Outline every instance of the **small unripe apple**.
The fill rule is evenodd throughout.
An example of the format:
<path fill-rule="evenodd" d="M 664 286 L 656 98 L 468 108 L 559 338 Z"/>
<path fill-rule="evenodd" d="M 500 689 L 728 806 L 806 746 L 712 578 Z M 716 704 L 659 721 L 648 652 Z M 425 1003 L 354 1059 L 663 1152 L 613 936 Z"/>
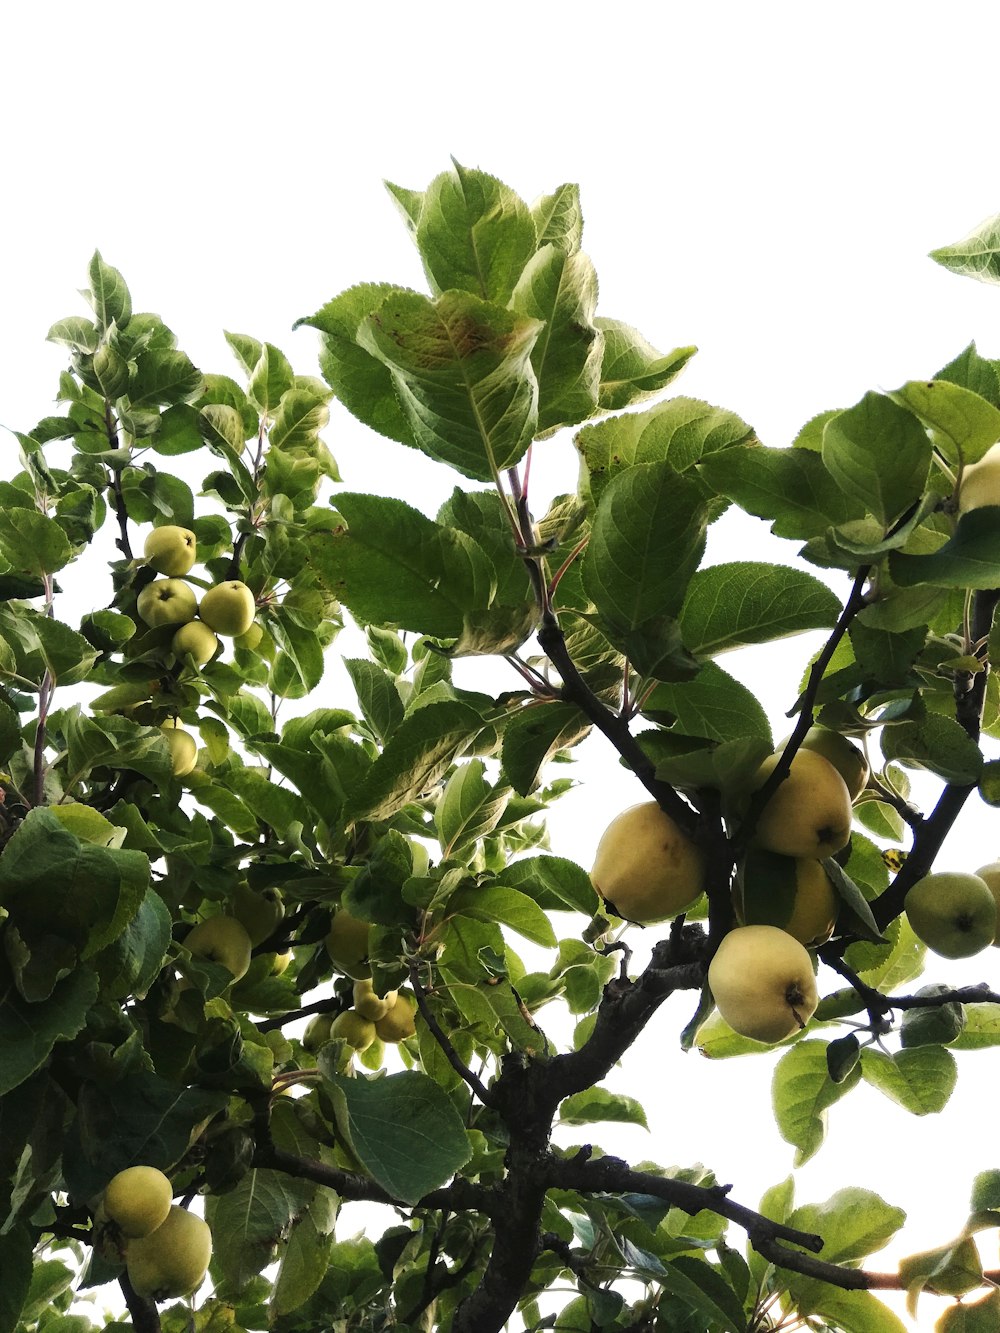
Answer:
<path fill-rule="evenodd" d="M 220 647 L 220 639 L 201 621 L 196 619 L 183 624 L 174 635 L 170 648 L 177 657 L 183 658 L 189 655 L 198 667 L 206 665 L 216 654 Z"/>
<path fill-rule="evenodd" d="M 165 1174 L 153 1167 L 141 1165 L 127 1168 L 117 1173 L 108 1184 L 103 1195 L 102 1204 L 106 1218 L 118 1228 L 122 1236 L 132 1239 L 143 1237 L 156 1230 L 166 1219 L 172 1204 L 173 1188 Z"/>
<path fill-rule="evenodd" d="M 369 947 L 369 924 L 354 917 L 342 909 L 334 913 L 325 943 L 328 954 L 339 970 L 349 977 L 360 979 L 371 976 L 371 969 L 367 962 Z"/>
<path fill-rule="evenodd" d="M 237 637 L 247 633 L 254 621 L 256 606 L 254 595 L 246 584 L 237 580 L 230 580 L 214 586 L 203 595 L 199 609 L 200 618 L 216 633 L 229 637 Z"/>
<path fill-rule="evenodd" d="M 252 652 L 256 650 L 260 643 L 263 636 L 263 628 L 255 622 L 250 626 L 245 633 L 236 637 L 236 645 L 240 648 Z"/>
<path fill-rule="evenodd" d="M 354 1009 L 365 1018 L 375 1022 L 383 1018 L 396 1001 L 398 994 L 396 990 L 388 991 L 384 997 L 380 997 L 375 993 L 371 980 L 367 979 L 362 979 L 355 982 L 353 990 Z"/>
<path fill-rule="evenodd" d="M 993 895 L 998 907 L 998 922 L 992 943 L 996 947 L 1000 947 L 1000 861 L 994 861 L 979 868 L 975 873 L 984 880 Z"/>
<path fill-rule="evenodd" d="M 235 918 L 219 914 L 208 918 L 196 924 L 184 938 L 182 942 L 191 953 L 221 964 L 232 974 L 235 980 L 243 977 L 249 968 L 252 947 L 250 938 L 245 929 Z"/>
<path fill-rule="evenodd" d="M 964 513 L 977 508 L 1000 505 L 1000 442 L 990 447 L 979 461 L 968 466 L 963 470 L 958 499 L 959 512 Z"/>
<path fill-rule="evenodd" d="M 162 525 L 154 529 L 146 538 L 144 548 L 145 562 L 158 572 L 170 576 L 180 576 L 189 572 L 196 560 L 196 538 L 192 531 L 176 525 Z"/>
<path fill-rule="evenodd" d="M 954 959 L 972 956 L 993 943 L 997 928 L 997 903 L 989 886 L 980 876 L 961 872 L 936 872 L 923 877 L 906 894 L 904 908 L 908 921 L 914 932 L 930 949 L 944 957 Z"/>
<path fill-rule="evenodd" d="M 736 1032 L 755 1040 L 771 1044 L 782 1040 L 805 1026 L 817 1007 L 818 994 L 810 957 L 804 946 L 783 930 L 769 925 L 751 925 L 734 928 L 724 937 L 708 968 L 708 983 L 719 1012 Z"/>
<path fill-rule="evenodd" d="M 197 758 L 197 743 L 193 735 L 177 725 L 176 722 L 165 722 L 160 728 L 170 748 L 172 760 L 172 771 L 175 777 L 185 777 L 195 769 Z"/>
<path fill-rule="evenodd" d="M 198 609 L 196 596 L 192 588 L 180 578 L 156 579 L 141 590 L 137 599 L 137 612 L 141 620 L 148 626 L 153 628 L 171 624 L 182 625 L 194 619 Z"/>
<path fill-rule="evenodd" d="M 321 1013 L 313 1016 L 305 1028 L 302 1039 L 302 1043 L 306 1050 L 315 1053 L 330 1040 L 333 1020 L 333 1015 L 328 1013 Z"/>
<path fill-rule="evenodd" d="M 126 1255 L 126 1265 L 131 1285 L 139 1296 L 156 1301 L 188 1296 L 200 1286 L 206 1275 L 212 1252 L 211 1231 L 202 1218 L 178 1206 L 173 1206 L 161 1226 L 148 1235 L 129 1243 Z"/>
<path fill-rule="evenodd" d="M 284 915 L 284 907 L 280 892 L 276 887 L 272 886 L 257 892 L 241 881 L 235 890 L 229 908 L 231 913 L 245 928 L 255 948 L 272 935 Z"/>
<path fill-rule="evenodd" d="M 643 923 L 662 921 L 683 911 L 694 903 L 705 889 L 706 861 L 704 853 L 655 802 L 647 802 L 629 808 L 614 818 L 599 841 L 591 878 L 596 889 L 617 914 L 627 920 Z"/>
<path fill-rule="evenodd" d="M 332 1024 L 330 1032 L 331 1038 L 343 1040 L 357 1051 L 366 1050 L 376 1038 L 375 1024 L 354 1010 L 350 1009 L 337 1015 Z"/>
<path fill-rule="evenodd" d="M 415 1022 L 416 1001 L 407 993 L 399 993 L 394 1003 L 384 1016 L 375 1023 L 375 1030 L 379 1038 L 386 1042 L 397 1043 L 414 1035 L 416 1031 Z"/>
<path fill-rule="evenodd" d="M 752 847 L 740 869 L 733 895 L 734 907 L 739 925 L 764 924 L 778 926 L 807 947 L 815 947 L 827 941 L 833 933 L 839 912 L 840 900 L 822 862 L 807 858 L 787 858 Z"/>
<path fill-rule="evenodd" d="M 816 725 L 808 730 L 800 745 L 800 749 L 811 750 L 821 755 L 831 763 L 843 779 L 853 803 L 867 785 L 870 769 L 863 750 L 848 738 L 827 727 Z M 789 737 L 778 746 L 779 750 L 783 750 Z"/>
<path fill-rule="evenodd" d="M 292 950 L 287 950 L 283 952 L 271 955 L 272 959 L 271 966 L 271 975 L 281 975 L 288 967 L 292 960 L 293 954 Z"/>
<path fill-rule="evenodd" d="M 852 815 L 852 803 L 847 787 L 836 768 L 820 754 L 811 749 L 800 749 L 792 759 L 789 773 L 773 793 L 758 818 L 753 837 L 757 845 L 786 856 L 822 859 L 832 856 L 846 845 L 850 838 Z M 776 752 L 762 763 L 752 783 L 753 792 L 762 787 L 782 756 Z"/>

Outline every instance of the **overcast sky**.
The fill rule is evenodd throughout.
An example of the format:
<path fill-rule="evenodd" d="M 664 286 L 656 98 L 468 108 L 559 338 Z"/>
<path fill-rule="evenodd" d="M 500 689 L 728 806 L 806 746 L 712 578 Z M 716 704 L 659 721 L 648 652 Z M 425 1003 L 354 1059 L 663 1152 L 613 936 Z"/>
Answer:
<path fill-rule="evenodd" d="M 8 8 L 0 21 L 4 264 L 0 321 L 0 423 L 25 430 L 50 411 L 63 351 L 42 341 L 53 320 L 82 309 L 76 293 L 95 245 L 127 277 L 137 307 L 158 310 L 202 369 L 234 371 L 222 328 L 278 342 L 304 374 L 315 371 L 315 335 L 290 325 L 347 286 L 369 279 L 423 285 L 417 257 L 381 180 L 421 189 L 454 157 L 498 175 L 529 200 L 568 179 L 580 183 L 586 222 L 584 242 L 601 278 L 600 313 L 629 321 L 661 349 L 694 342 L 701 349 L 676 388 L 739 412 L 769 445 L 787 444 L 809 416 L 935 371 L 974 338 L 985 355 L 1000 356 L 1000 292 L 947 274 L 925 257 L 1000 209 L 1000 174 L 996 166 L 996 56 L 1000 14 L 994 3 L 672 3 L 584 6 L 579 3 L 282 3 L 38 3 Z M 944 1242 L 963 1222 L 971 1176 L 995 1160 L 995 1057 L 962 1058 L 959 1089 L 944 1115 L 920 1124 L 864 1089 L 833 1110 L 828 1145 L 800 1175 L 799 1200 L 820 1199 L 849 1179 L 876 1189 L 911 1213 L 901 1252 Z M 630 1055 L 617 1085 L 647 1100 L 654 1136 L 615 1134 L 615 1150 L 677 1163 L 705 1160 L 746 1204 L 790 1169 L 792 1154 L 768 1122 L 769 1059 L 714 1066 L 695 1055 L 670 1059 L 691 998 L 671 1001 Z M 349 486 L 398 494 L 432 512 L 458 479 L 370 436 L 336 408 L 327 437 Z M 613 764 L 601 766 L 594 740 L 595 783 L 569 797 L 555 819 L 554 849 L 588 864 L 603 821 L 638 795 Z M 778 736 L 809 642 L 783 644 L 757 677 Z M 971 869 L 1000 853 L 996 815 L 974 800 L 951 852 L 955 869 Z M 551 493 L 573 488 L 577 467 L 568 437 L 537 451 L 535 481 Z M 932 966 L 926 980 L 999 980 L 996 956 L 963 969 Z M 770 558 L 762 524 L 733 529 L 731 552 Z M 996 1264 L 995 1233 L 986 1235 L 984 1259 Z M 3 476 L 17 465 L 10 439 Z M 919 1327 L 932 1327 L 930 1300 Z"/>

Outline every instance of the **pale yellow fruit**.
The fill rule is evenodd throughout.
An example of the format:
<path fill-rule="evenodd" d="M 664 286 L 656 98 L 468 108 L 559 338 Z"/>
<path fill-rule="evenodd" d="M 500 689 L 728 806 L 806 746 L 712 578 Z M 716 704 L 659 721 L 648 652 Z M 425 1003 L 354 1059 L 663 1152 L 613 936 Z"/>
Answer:
<path fill-rule="evenodd" d="M 992 942 L 994 946 L 1000 947 L 1000 861 L 994 861 L 979 868 L 975 874 L 985 882 L 990 889 L 998 908 L 998 922 L 996 931 Z"/>
<path fill-rule="evenodd" d="M 773 793 L 759 816 L 753 836 L 758 845 L 787 856 L 820 859 L 832 856 L 848 844 L 851 830 L 852 804 L 849 792 L 841 776 L 829 761 L 813 750 L 800 749 L 792 760 L 789 774 Z M 753 781 L 752 790 L 759 790 L 780 760 L 780 753 L 775 753 L 763 762 Z"/>
<path fill-rule="evenodd" d="M 177 777 L 185 777 L 195 769 L 197 758 L 197 743 L 193 735 L 180 727 L 174 722 L 167 722 L 160 727 L 171 753 L 173 774 Z"/>
<path fill-rule="evenodd" d="M 272 954 L 271 975 L 281 975 L 288 967 L 293 957 L 293 953 L 290 949 L 280 953 Z"/>
<path fill-rule="evenodd" d="M 375 1024 L 354 1010 L 350 1009 L 337 1015 L 331 1026 L 330 1034 L 331 1038 L 343 1040 L 357 1051 L 366 1050 L 376 1038 Z"/>
<path fill-rule="evenodd" d="M 708 969 L 708 982 L 719 1013 L 738 1034 L 769 1044 L 780 1041 L 803 1028 L 816 1009 L 818 994 L 810 957 L 804 946 L 785 931 L 769 925 L 750 925 L 735 928 L 725 936 Z"/>
<path fill-rule="evenodd" d="M 329 1012 L 313 1015 L 305 1029 L 302 1039 L 302 1043 L 306 1050 L 315 1053 L 330 1040 L 333 1017 Z"/>
<path fill-rule="evenodd" d="M 145 562 L 158 572 L 170 576 L 180 576 L 189 572 L 196 560 L 196 535 L 188 529 L 174 525 L 163 525 L 156 528 L 147 536 L 144 546 Z"/>
<path fill-rule="evenodd" d="M 862 748 L 840 733 L 825 727 L 817 725 L 810 728 L 801 743 L 800 749 L 812 750 L 827 759 L 839 773 L 848 789 L 852 804 L 867 785 L 870 772 L 869 766 Z M 789 737 L 778 746 L 779 750 L 783 750 Z"/>
<path fill-rule="evenodd" d="M 683 911 L 693 904 L 705 889 L 706 862 L 704 853 L 654 801 L 630 807 L 612 820 L 599 842 L 591 877 L 596 889 L 617 914 L 627 920 L 643 923 L 662 921 Z"/>
<path fill-rule="evenodd" d="M 222 965 L 237 979 L 243 977 L 249 968 L 252 948 L 251 940 L 244 927 L 233 916 L 215 915 L 195 925 L 182 942 L 191 953 Z"/>
<path fill-rule="evenodd" d="M 386 1042 L 397 1043 L 416 1034 L 415 1019 L 416 1002 L 412 997 L 404 993 L 400 993 L 392 1006 L 382 1018 L 376 1021 L 375 1030 L 379 1038 Z"/>
<path fill-rule="evenodd" d="M 904 910 L 914 933 L 933 951 L 944 957 L 954 959 L 973 956 L 994 942 L 997 931 L 997 903 L 991 888 L 981 876 L 959 872 L 935 872 L 920 879 L 908 892 L 904 900 Z"/>
<path fill-rule="evenodd" d="M 757 924 L 777 925 L 804 945 L 814 947 L 827 941 L 833 933 L 839 912 L 840 900 L 822 863 L 808 858 L 783 858 L 782 864 L 788 865 L 794 877 L 794 895 L 789 916 L 782 920 L 775 914 L 776 903 L 768 903 L 768 887 L 766 883 L 750 880 L 749 876 L 761 874 L 751 855 L 740 877 L 734 896 L 734 905 L 740 925 Z"/>
<path fill-rule="evenodd" d="M 977 508 L 1000 505 L 1000 442 L 991 446 L 979 461 L 968 466 L 963 470 L 958 499 L 959 512 L 964 513 Z"/>
<path fill-rule="evenodd" d="M 143 1237 L 156 1230 L 166 1219 L 172 1205 L 173 1189 L 166 1175 L 154 1167 L 139 1165 L 118 1172 L 107 1185 L 102 1201 L 105 1217 L 116 1225 L 123 1236 L 131 1239 Z"/>
<path fill-rule="evenodd" d="M 362 979 L 355 982 L 353 989 L 354 1009 L 365 1018 L 375 1022 L 384 1017 L 389 1010 L 395 1003 L 398 994 L 396 990 L 388 991 L 384 997 L 380 997 L 375 993 L 372 983 L 369 979 Z"/>
<path fill-rule="evenodd" d="M 237 580 L 229 580 L 213 587 L 203 595 L 199 609 L 200 618 L 216 633 L 229 637 L 238 637 L 247 633 L 254 621 L 256 606 L 254 595 L 246 584 Z"/>
<path fill-rule="evenodd" d="M 216 654 L 220 647 L 220 642 L 216 635 L 201 620 L 191 620 L 180 627 L 174 635 L 171 645 L 172 652 L 181 659 L 189 655 L 198 667 L 206 665 Z"/>
<path fill-rule="evenodd" d="M 263 630 L 261 626 L 255 622 L 249 627 L 245 633 L 236 637 L 236 643 L 239 648 L 249 651 L 255 651 L 261 642 L 263 635 Z"/>
<path fill-rule="evenodd" d="M 126 1265 L 130 1282 L 139 1296 L 156 1301 L 188 1296 L 200 1286 L 206 1275 L 212 1252 L 211 1231 L 203 1219 L 179 1206 L 173 1206 L 161 1226 L 148 1235 L 129 1244 L 126 1255 Z"/>
<path fill-rule="evenodd" d="M 271 936 L 284 916 L 284 907 L 279 890 L 272 886 L 257 892 L 242 882 L 236 888 L 229 909 L 232 915 L 243 925 L 255 947 Z"/>
<path fill-rule="evenodd" d="M 328 954 L 338 969 L 346 975 L 355 979 L 370 977 L 371 969 L 367 962 L 369 946 L 369 925 L 343 910 L 339 910 L 334 913 L 325 943 Z"/>
<path fill-rule="evenodd" d="M 166 578 L 155 580 L 142 589 L 137 598 L 136 609 L 141 620 L 149 627 L 158 627 L 171 624 L 182 625 L 194 619 L 198 609 L 197 599 L 194 590 L 180 578 Z"/>

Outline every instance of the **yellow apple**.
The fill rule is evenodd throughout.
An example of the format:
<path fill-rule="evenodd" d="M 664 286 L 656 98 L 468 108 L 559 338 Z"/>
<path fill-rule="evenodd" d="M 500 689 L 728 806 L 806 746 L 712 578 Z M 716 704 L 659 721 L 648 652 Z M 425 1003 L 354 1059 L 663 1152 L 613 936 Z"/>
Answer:
<path fill-rule="evenodd" d="M 816 1009 L 818 994 L 810 956 L 803 945 L 785 931 L 769 925 L 749 925 L 734 928 L 723 939 L 708 969 L 708 983 L 720 1014 L 737 1033 L 768 1044 L 780 1041 L 804 1027 Z"/>
<path fill-rule="evenodd" d="M 977 508 L 1000 505 L 1000 442 L 991 446 L 979 461 L 968 466 L 963 470 L 958 499 L 959 512 L 964 513 Z"/>
<path fill-rule="evenodd" d="M 229 637 L 238 637 L 247 633 L 254 621 L 256 606 L 254 595 L 245 583 L 235 580 L 230 580 L 214 586 L 203 595 L 199 609 L 200 618 L 216 633 Z"/>
<path fill-rule="evenodd" d="M 198 609 L 197 600 L 193 589 L 180 578 L 166 578 L 155 580 L 142 589 L 137 598 L 137 612 L 141 620 L 150 628 L 173 624 L 182 625 L 194 619 Z"/>
<path fill-rule="evenodd" d="M 1000 861 L 994 861 L 979 868 L 975 873 L 984 880 L 993 895 L 998 907 L 998 924 L 992 942 L 994 946 L 1000 947 Z"/>
<path fill-rule="evenodd" d="M 124 1169 L 116 1174 L 107 1185 L 102 1200 L 104 1216 L 115 1225 L 122 1236 L 132 1239 L 143 1237 L 156 1230 L 166 1219 L 172 1204 L 173 1191 L 171 1183 L 164 1173 L 153 1167 L 140 1165 Z"/>
<path fill-rule="evenodd" d="M 279 890 L 274 885 L 257 892 L 242 881 L 237 886 L 229 907 L 230 912 L 245 928 L 255 948 L 271 936 L 284 916 L 284 907 Z"/>
<path fill-rule="evenodd" d="M 176 656 L 182 659 L 189 655 L 198 667 L 206 665 L 216 654 L 221 646 L 218 637 L 201 621 L 196 619 L 183 624 L 174 635 L 170 648 Z"/>
<path fill-rule="evenodd" d="M 175 720 L 161 725 L 161 730 L 171 751 L 173 776 L 185 777 L 195 769 L 197 758 L 197 743 L 193 735 L 177 725 Z"/>
<path fill-rule="evenodd" d="M 180 576 L 189 572 L 196 560 L 196 535 L 188 529 L 174 525 L 162 525 L 154 529 L 145 539 L 144 554 L 146 563 L 158 572 L 170 576 Z"/>
<path fill-rule="evenodd" d="M 993 942 L 997 928 L 997 903 L 989 886 L 979 875 L 957 872 L 936 872 L 923 877 L 906 894 L 904 908 L 908 921 L 914 932 L 930 949 L 944 957 L 954 959 L 968 957 L 980 952 Z"/>
<path fill-rule="evenodd" d="M 596 889 L 617 914 L 627 920 L 643 923 L 662 921 L 683 911 L 694 903 L 704 890 L 706 869 L 705 854 L 654 801 L 630 807 L 612 820 L 599 842 L 591 877 Z"/>
<path fill-rule="evenodd" d="M 397 1043 L 416 1034 L 415 1017 L 416 1003 L 414 998 L 405 993 L 399 993 L 394 1003 L 384 1016 L 375 1022 L 375 1031 L 379 1038 L 386 1042 Z"/>
<path fill-rule="evenodd" d="M 355 979 L 361 979 L 372 976 L 367 960 L 369 948 L 369 924 L 354 917 L 342 909 L 334 913 L 325 943 L 328 954 L 338 969 L 346 975 Z"/>
<path fill-rule="evenodd" d="M 853 803 L 867 785 L 870 769 L 862 748 L 838 732 L 816 724 L 808 730 L 799 749 L 812 750 L 827 759 L 839 773 L 847 787 Z M 777 747 L 783 751 L 789 737 Z"/>
<path fill-rule="evenodd" d="M 350 1046 L 359 1052 L 367 1049 L 376 1038 L 375 1024 L 354 1010 L 350 1009 L 339 1013 L 332 1023 L 330 1031 L 331 1038 L 344 1040 Z"/>
<path fill-rule="evenodd" d="M 759 816 L 753 836 L 758 845 L 788 857 L 822 859 L 832 856 L 846 845 L 850 837 L 852 814 L 852 802 L 847 786 L 837 770 L 826 758 L 811 749 L 800 749 L 792 760 L 789 774 L 773 793 Z M 756 792 L 763 785 L 781 758 L 779 751 L 763 761 L 752 783 L 752 790 Z"/>
<path fill-rule="evenodd" d="M 788 858 L 752 847 L 740 869 L 734 892 L 734 907 L 739 924 L 766 924 L 779 926 L 805 946 L 815 947 L 829 939 L 833 932 L 839 911 L 840 900 L 822 862 L 807 858 Z"/>
<path fill-rule="evenodd" d="M 302 1043 L 306 1050 L 315 1053 L 330 1040 L 333 1019 L 333 1015 L 328 1013 L 321 1013 L 313 1016 L 305 1028 L 302 1039 Z"/>
<path fill-rule="evenodd" d="M 139 1296 L 156 1301 L 188 1296 L 200 1286 L 206 1275 L 212 1252 L 211 1231 L 202 1218 L 178 1206 L 173 1206 L 161 1226 L 149 1234 L 130 1243 L 126 1253 L 126 1265 L 131 1285 Z"/>
<path fill-rule="evenodd" d="M 238 980 L 247 973 L 250 963 L 252 946 L 250 938 L 242 924 L 233 917 L 219 914 L 208 918 L 196 924 L 181 942 L 191 953 L 222 965 Z"/>
<path fill-rule="evenodd" d="M 354 1009 L 365 1018 L 375 1022 L 384 1017 L 394 1004 L 399 993 L 395 990 L 388 991 L 384 997 L 380 997 L 375 993 L 371 980 L 367 979 L 362 979 L 355 982 L 353 989 Z"/>

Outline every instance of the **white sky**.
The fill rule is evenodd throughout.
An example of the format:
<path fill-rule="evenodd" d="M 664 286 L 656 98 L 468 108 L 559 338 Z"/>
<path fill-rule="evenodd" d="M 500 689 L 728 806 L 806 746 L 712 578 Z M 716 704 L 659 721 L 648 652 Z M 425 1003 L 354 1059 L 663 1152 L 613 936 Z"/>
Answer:
<path fill-rule="evenodd" d="M 995 166 L 997 7 L 989 3 L 741 3 L 580 5 L 566 0 L 477 4 L 200 3 L 40 3 L 8 7 L 0 20 L 4 265 L 0 352 L 0 422 L 24 430 L 49 411 L 63 352 L 42 340 L 54 319 L 75 312 L 93 247 L 124 272 L 138 307 L 158 310 L 203 369 L 232 369 L 222 327 L 278 342 L 302 373 L 315 370 L 314 335 L 291 322 L 362 279 L 422 285 L 418 260 L 381 179 L 420 189 L 454 157 L 498 175 L 529 199 L 568 179 L 582 186 L 586 245 L 601 279 L 600 312 L 633 322 L 660 349 L 693 342 L 702 349 L 676 388 L 739 412 L 768 444 L 786 444 L 810 415 L 936 370 L 975 337 L 983 354 L 1000 357 L 1000 292 L 951 276 L 924 257 L 1000 209 L 1000 175 Z M 900 1253 L 944 1242 L 962 1223 L 974 1172 L 995 1165 L 995 1058 L 960 1056 L 960 1085 L 944 1115 L 920 1123 L 862 1088 L 833 1110 L 828 1144 L 799 1177 L 799 1201 L 823 1198 L 848 1180 L 873 1187 L 910 1213 Z M 617 1085 L 646 1100 L 655 1132 L 602 1136 L 621 1155 L 710 1164 L 746 1204 L 790 1169 L 792 1153 L 769 1124 L 769 1059 L 720 1065 L 672 1055 L 691 997 L 670 1002 L 628 1058 Z M 327 436 L 349 486 L 399 494 L 432 513 L 458 478 L 369 435 L 337 409 Z M 588 864 L 603 823 L 638 794 L 592 742 L 595 782 L 567 798 L 554 820 L 554 849 Z M 951 869 L 971 869 L 998 854 L 997 817 L 974 799 L 949 852 Z M 808 649 L 805 639 L 767 654 L 760 686 L 777 732 Z M 534 480 L 549 493 L 572 489 L 577 469 L 568 437 L 537 451 Z M 997 954 L 962 968 L 934 965 L 926 979 L 1000 980 Z M 769 557 L 757 524 L 733 531 L 732 555 Z M 995 1233 L 985 1234 L 983 1260 L 996 1265 Z M 918 1328 L 931 1328 L 933 1300 L 927 1299 Z"/>

